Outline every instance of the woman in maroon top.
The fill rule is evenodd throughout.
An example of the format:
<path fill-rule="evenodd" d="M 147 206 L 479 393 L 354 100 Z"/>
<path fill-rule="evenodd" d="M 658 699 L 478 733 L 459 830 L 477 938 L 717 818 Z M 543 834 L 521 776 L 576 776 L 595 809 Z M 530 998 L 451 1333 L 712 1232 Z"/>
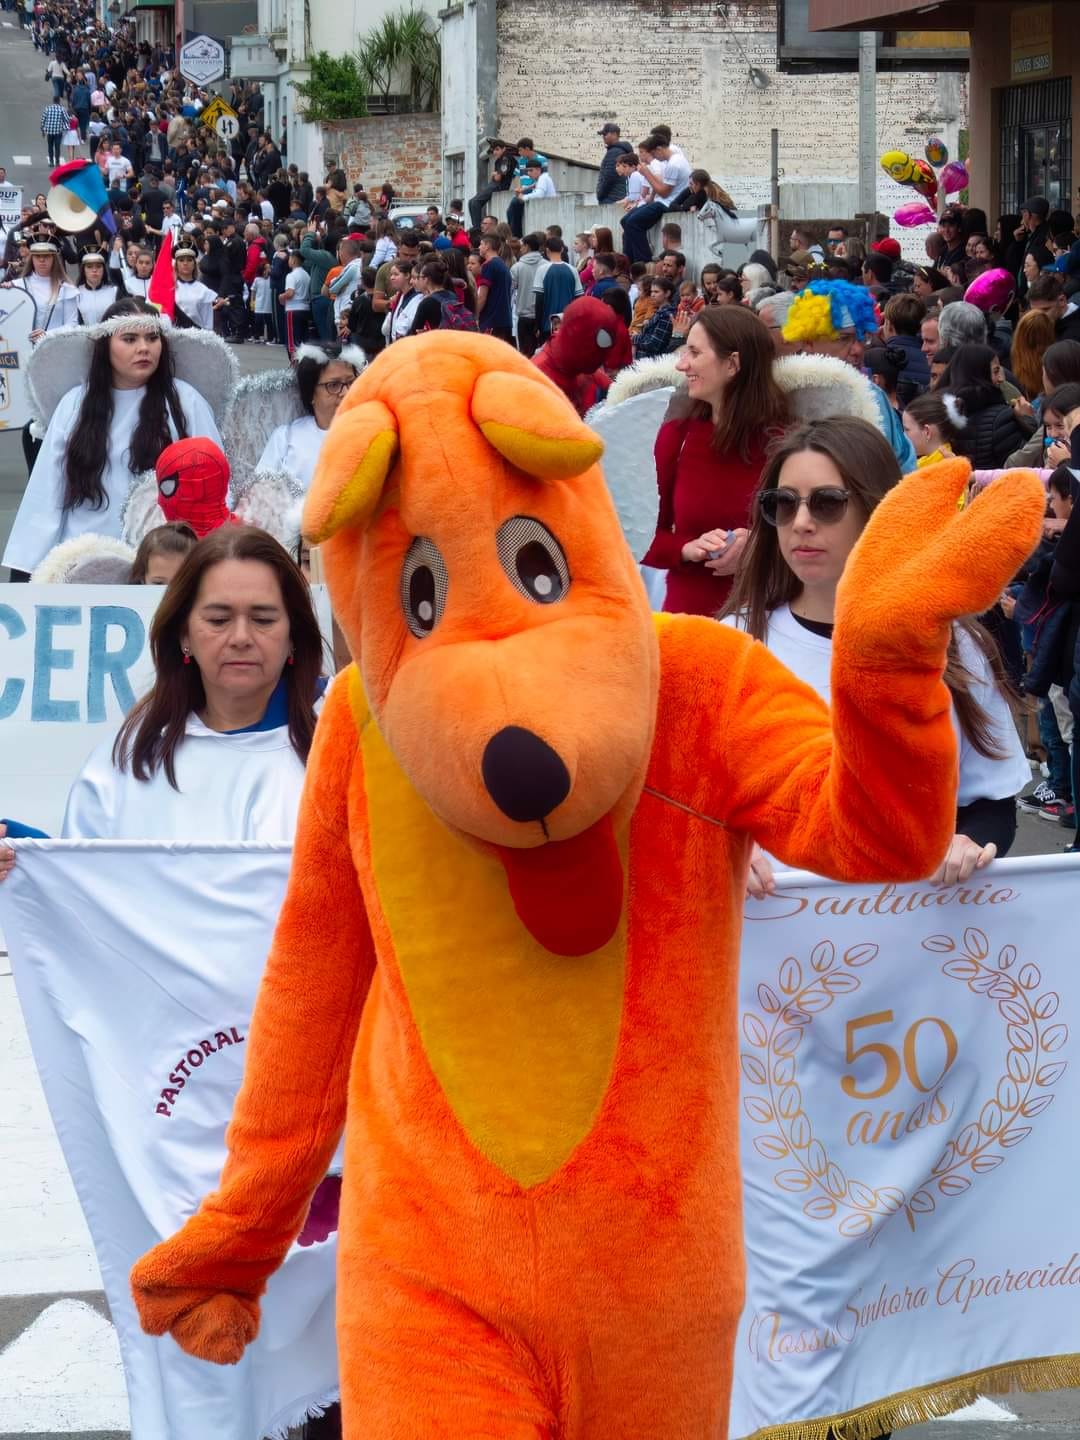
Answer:
<path fill-rule="evenodd" d="M 660 498 L 657 533 L 643 563 L 669 571 L 664 611 L 715 615 L 726 601 L 745 546 L 753 499 L 764 464 L 767 446 L 790 420 L 787 401 L 772 375 L 774 351 L 768 331 L 757 315 L 740 305 L 704 308 L 689 332 L 676 366 L 687 378 L 686 394 L 675 399 L 659 432 L 654 449 Z"/>

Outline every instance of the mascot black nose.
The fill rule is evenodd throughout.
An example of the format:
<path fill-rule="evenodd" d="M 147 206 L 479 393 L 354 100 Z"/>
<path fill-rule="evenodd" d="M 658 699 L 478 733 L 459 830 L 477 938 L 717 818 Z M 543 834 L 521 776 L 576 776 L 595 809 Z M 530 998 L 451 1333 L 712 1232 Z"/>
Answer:
<path fill-rule="evenodd" d="M 569 772 L 557 752 L 529 730 L 515 726 L 507 726 L 493 736 L 485 748 L 482 761 L 482 775 L 485 786 L 499 809 L 512 820 L 520 822 L 540 821 L 556 809 L 569 793 L 571 785 Z"/>

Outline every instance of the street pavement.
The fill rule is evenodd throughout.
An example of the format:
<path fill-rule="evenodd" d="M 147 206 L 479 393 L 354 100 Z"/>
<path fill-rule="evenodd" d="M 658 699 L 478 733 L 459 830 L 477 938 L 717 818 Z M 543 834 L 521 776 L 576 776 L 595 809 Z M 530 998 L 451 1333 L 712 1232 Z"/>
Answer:
<path fill-rule="evenodd" d="M 128 1413 L 118 1350 L 90 1241 L 52 1130 L 19 1012 L 6 957 L 0 952 L 0 1092 L 5 1098 L 0 1126 L 0 1440 L 127 1440 Z M 47 187 L 48 164 L 37 122 L 49 91 L 43 82 L 44 61 L 5 11 L 0 14 L 0 159 L 12 183 L 21 184 L 29 196 Z M 959 1415 L 907 1432 L 916 1440 L 1009 1440 L 1019 1436 L 1048 1439 L 1080 1432 L 1080 1402 L 1074 1392 L 984 1400 Z M 19 434 L 0 433 L 0 551 L 26 481 Z M 1069 836 L 1051 824 L 1022 816 L 1014 854 L 1048 853 L 1061 849 Z M 244 374 L 284 365 L 282 349 L 248 344 L 234 348 Z"/>

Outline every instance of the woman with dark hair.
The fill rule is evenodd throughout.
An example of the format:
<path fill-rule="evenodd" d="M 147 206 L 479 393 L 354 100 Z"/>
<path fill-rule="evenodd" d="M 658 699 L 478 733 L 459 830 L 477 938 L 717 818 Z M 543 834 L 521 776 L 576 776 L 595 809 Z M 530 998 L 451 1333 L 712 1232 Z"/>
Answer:
<path fill-rule="evenodd" d="M 141 300 L 126 297 L 108 309 L 102 322 L 81 332 L 94 339 L 86 381 L 65 392 L 53 413 L 8 540 L 3 564 L 30 573 L 58 542 L 87 532 L 116 537 L 121 533 L 123 504 L 136 477 L 155 466 L 158 455 L 174 439 L 200 435 L 222 443 L 211 407 L 194 386 L 175 378 L 166 327 L 160 312 Z"/>
<path fill-rule="evenodd" d="M 378 194 L 377 201 L 380 213 L 384 216 L 388 216 L 395 199 L 395 192 L 393 186 L 388 182 L 384 182 L 381 186 Z"/>
<path fill-rule="evenodd" d="M 185 557 L 198 541 L 197 533 L 185 522 L 168 522 L 149 530 L 140 543 L 133 562 L 127 583 L 135 585 L 168 585 L 180 569 Z"/>
<path fill-rule="evenodd" d="M 338 406 L 367 362 L 364 353 L 358 346 L 339 342 L 309 342 L 299 346 L 295 353 L 295 375 L 302 415 L 289 423 L 280 425 L 272 432 L 255 469 L 264 472 L 284 472 L 305 491 L 309 488 L 322 447 Z"/>
<path fill-rule="evenodd" d="M 77 290 L 77 300 L 79 323 L 90 326 L 100 322 L 106 312 L 124 293 L 121 283 L 108 283 L 106 260 L 103 254 L 88 250 L 81 258 L 80 263 L 83 279 Z"/>
<path fill-rule="evenodd" d="M 668 572 L 664 610 L 713 616 L 726 600 L 746 543 L 752 504 L 769 443 L 790 420 L 788 403 L 772 372 L 774 353 L 769 332 L 755 314 L 741 306 L 705 306 L 691 327 L 677 361 L 677 370 L 686 377 L 686 392 L 673 401 L 654 448 L 660 498 L 657 532 L 643 563 Z"/>
<path fill-rule="evenodd" d="M 696 212 L 710 202 L 722 208 L 731 219 L 737 218 L 737 209 L 732 198 L 724 188 L 714 181 L 707 170 L 698 168 L 690 172 L 687 187 L 667 208 L 672 212 Z"/>
<path fill-rule="evenodd" d="M 346 200 L 347 178 L 344 171 L 338 167 L 328 173 L 324 182 L 328 202 L 331 210 L 338 214 L 343 211 Z"/>
<path fill-rule="evenodd" d="M 1042 356 L 1043 374 L 1043 389 L 1047 394 L 1065 385 L 1080 383 L 1080 342 L 1067 339 L 1056 341 L 1047 347 Z"/>
<path fill-rule="evenodd" d="M 947 277 L 939 270 L 931 266 L 916 266 L 914 272 L 914 277 L 912 288 L 914 294 L 927 303 L 939 292 L 949 285 Z"/>
<path fill-rule="evenodd" d="M 804 424 L 789 432 L 770 455 L 756 500 L 759 523 L 754 524 L 724 617 L 771 649 L 793 673 L 829 700 L 835 596 L 848 559 L 875 507 L 902 477 L 894 452 L 877 428 L 858 418 L 838 417 Z M 1030 770 L 1009 709 L 1009 692 L 993 640 L 976 621 L 965 619 L 954 626 L 944 678 L 951 694 L 961 757 L 955 840 L 933 879 L 954 884 L 1010 848 L 1016 829 L 1014 796 L 1029 782 Z M 757 899 L 771 890 L 772 872 L 767 858 L 755 849 L 748 889 Z"/>
<path fill-rule="evenodd" d="M 966 423 L 959 435 L 957 446 L 959 453 L 969 458 L 974 469 L 996 469 L 1002 467 L 1008 455 L 1027 441 L 1030 431 L 1021 424 L 993 379 L 992 370 L 995 353 L 987 344 L 967 343 L 959 346 L 937 388 L 948 392 L 954 396 Z"/>
<path fill-rule="evenodd" d="M 132 708 L 115 738 L 106 739 L 91 755 L 68 795 L 62 837 L 218 842 L 292 841 L 307 759 L 313 739 L 323 660 L 322 639 L 306 582 L 284 548 L 263 530 L 228 524 L 213 531 L 190 550 L 161 600 L 150 629 L 150 648 L 155 667 L 154 687 Z M 10 871 L 15 854 L 0 845 L 0 880 Z M 12 836 L 27 829 L 7 822 Z"/>

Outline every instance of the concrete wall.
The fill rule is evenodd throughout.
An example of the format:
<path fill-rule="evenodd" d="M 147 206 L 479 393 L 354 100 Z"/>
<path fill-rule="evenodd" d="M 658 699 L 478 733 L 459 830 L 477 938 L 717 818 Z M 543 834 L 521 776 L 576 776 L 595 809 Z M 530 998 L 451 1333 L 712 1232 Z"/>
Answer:
<path fill-rule="evenodd" d="M 621 219 L 624 213 L 619 205 L 597 205 L 591 198 L 564 193 L 552 199 L 539 199 L 526 205 L 526 230 L 542 230 L 551 223 L 561 225 L 568 246 L 576 234 L 586 232 L 599 225 L 610 227 L 618 250 L 621 246 Z M 681 213 L 670 217 L 682 226 L 682 252 L 687 258 L 687 267 L 690 277 L 696 279 L 703 265 L 714 261 L 735 268 L 748 259 L 752 249 L 768 249 L 767 230 L 764 220 L 759 219 L 756 237 L 751 243 L 724 242 L 719 254 L 713 247 L 717 238 L 713 227 L 698 221 L 693 214 Z M 503 219 L 511 196 L 504 192 L 493 197 L 489 212 Z M 660 252 L 661 220 L 651 233 L 651 242 L 654 255 Z M 741 219 L 751 219 L 753 215 L 743 212 Z"/>
<path fill-rule="evenodd" d="M 405 114 L 367 117 L 322 125 L 322 152 L 327 169 L 337 163 L 345 170 L 350 185 L 359 180 L 373 193 L 388 180 L 402 201 L 439 202 L 442 184 L 441 139 L 441 120 L 438 114 Z"/>
<path fill-rule="evenodd" d="M 486 178 L 488 169 L 481 159 L 485 139 L 497 133 L 496 0 L 457 0 L 440 11 L 442 58 L 442 112 L 443 196 L 445 203 L 456 196 L 465 199 L 475 193 Z"/>
<path fill-rule="evenodd" d="M 667 121 L 693 163 L 706 167 L 744 209 L 770 201 L 770 129 L 780 129 L 780 181 L 787 189 L 786 215 L 832 214 L 838 207 L 815 198 L 792 204 L 795 186 L 854 185 L 857 180 L 857 77 L 853 75 L 789 76 L 776 71 L 776 6 L 772 3 L 721 4 L 716 0 L 590 0 L 587 6 L 560 5 L 554 17 L 551 0 L 505 0 L 498 14 L 500 130 L 507 135 L 532 134 L 539 147 L 595 163 L 603 152 L 597 133 L 604 119 L 618 119 L 626 139 L 642 139 L 652 123 Z M 919 152 L 930 135 L 940 134 L 955 154 L 959 130 L 966 122 L 966 76 L 910 72 L 879 75 L 877 89 L 878 153 L 897 148 Z M 878 172 L 878 208 L 888 214 L 914 194 Z M 765 74 L 768 88 L 756 89 L 749 79 L 750 64 Z"/>

